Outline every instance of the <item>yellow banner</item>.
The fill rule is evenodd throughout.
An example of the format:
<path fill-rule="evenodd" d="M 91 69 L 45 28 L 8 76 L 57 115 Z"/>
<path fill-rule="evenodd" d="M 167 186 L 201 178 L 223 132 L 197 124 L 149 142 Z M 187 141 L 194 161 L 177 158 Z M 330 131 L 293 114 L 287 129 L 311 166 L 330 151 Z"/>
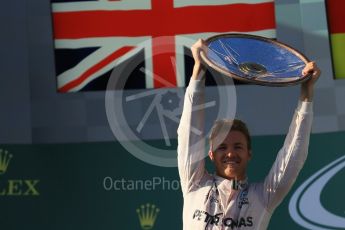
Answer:
<path fill-rule="evenodd" d="M 333 62 L 335 77 L 337 79 L 345 79 L 345 33 L 338 33 L 336 34 L 331 34 L 332 54 L 333 58 Z"/>

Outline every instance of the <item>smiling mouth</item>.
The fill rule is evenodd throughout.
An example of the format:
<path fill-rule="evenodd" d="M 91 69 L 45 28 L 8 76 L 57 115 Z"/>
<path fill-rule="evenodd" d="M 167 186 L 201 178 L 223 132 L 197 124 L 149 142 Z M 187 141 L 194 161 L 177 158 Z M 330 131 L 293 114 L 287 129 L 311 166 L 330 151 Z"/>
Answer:
<path fill-rule="evenodd" d="M 239 165 L 240 162 L 237 160 L 227 160 L 222 162 L 224 163 L 223 164 L 232 166 Z"/>

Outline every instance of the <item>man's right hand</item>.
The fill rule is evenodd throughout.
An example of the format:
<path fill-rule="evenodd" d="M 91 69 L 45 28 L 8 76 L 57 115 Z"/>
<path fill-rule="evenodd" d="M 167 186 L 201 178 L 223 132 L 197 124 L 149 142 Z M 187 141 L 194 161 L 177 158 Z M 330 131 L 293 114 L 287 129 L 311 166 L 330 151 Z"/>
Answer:
<path fill-rule="evenodd" d="M 201 61 L 200 52 L 202 49 L 206 54 L 207 52 L 207 46 L 205 45 L 205 41 L 201 39 L 199 39 L 196 43 L 195 42 L 191 48 L 192 54 L 195 62 L 194 64 L 192 77 L 191 78 L 195 80 L 199 80 L 203 78 L 205 73 L 205 70 L 203 65 Z"/>

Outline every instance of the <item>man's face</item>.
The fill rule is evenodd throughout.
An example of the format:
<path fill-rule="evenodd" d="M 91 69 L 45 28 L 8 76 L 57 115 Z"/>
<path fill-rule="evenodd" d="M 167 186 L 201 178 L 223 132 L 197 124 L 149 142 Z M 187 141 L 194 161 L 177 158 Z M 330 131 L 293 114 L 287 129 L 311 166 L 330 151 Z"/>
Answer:
<path fill-rule="evenodd" d="M 244 180 L 246 176 L 246 169 L 248 161 L 251 159 L 251 152 L 248 148 L 247 141 L 245 136 L 242 132 L 238 131 L 230 131 L 223 142 L 212 152 L 212 151 L 209 152 L 209 156 L 214 163 L 216 168 L 216 172 L 218 176 L 229 179 L 233 179 Z"/>

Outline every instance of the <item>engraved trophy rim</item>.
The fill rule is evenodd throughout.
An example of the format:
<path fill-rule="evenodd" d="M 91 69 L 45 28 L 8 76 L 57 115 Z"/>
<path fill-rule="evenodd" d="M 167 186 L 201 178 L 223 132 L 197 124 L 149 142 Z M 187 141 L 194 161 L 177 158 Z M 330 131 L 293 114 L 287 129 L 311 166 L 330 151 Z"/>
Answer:
<path fill-rule="evenodd" d="M 307 80 L 311 77 L 311 73 L 305 76 L 293 76 L 292 80 L 276 81 L 263 80 L 269 73 L 266 66 L 260 63 L 253 61 L 245 61 L 238 64 L 238 69 L 241 74 L 235 72 L 230 70 L 210 59 L 205 52 L 201 49 L 200 54 L 202 62 L 208 66 L 221 74 L 243 82 L 259 85 L 270 86 L 290 86 L 299 84 Z M 294 48 L 286 44 L 273 39 L 260 36 L 256 35 L 235 33 L 228 33 L 224 34 L 220 34 L 210 37 L 205 40 L 206 45 L 208 48 L 211 43 L 222 38 L 236 38 L 251 39 L 276 46 L 279 48 L 283 49 L 296 56 L 304 65 L 308 63 L 309 59 L 303 54 Z M 271 78 L 275 76 L 270 75 Z"/>

